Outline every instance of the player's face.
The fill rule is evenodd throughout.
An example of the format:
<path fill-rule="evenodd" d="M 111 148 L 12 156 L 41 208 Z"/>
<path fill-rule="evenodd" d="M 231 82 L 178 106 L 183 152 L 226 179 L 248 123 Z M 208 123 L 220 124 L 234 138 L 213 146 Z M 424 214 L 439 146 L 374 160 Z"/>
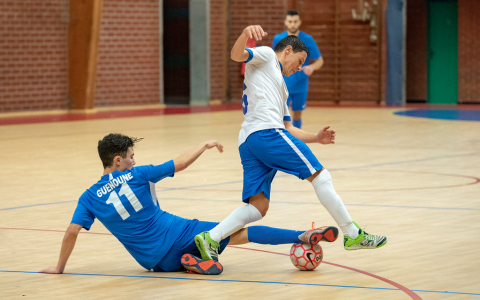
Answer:
<path fill-rule="evenodd" d="M 134 152 L 133 147 L 129 147 L 125 158 L 121 158 L 120 163 L 119 171 L 123 172 L 129 169 L 132 169 L 133 167 L 136 163 L 134 159 Z"/>
<path fill-rule="evenodd" d="M 301 70 L 302 66 L 305 61 L 307 57 L 307 53 L 304 51 L 299 52 L 295 53 L 292 51 L 291 46 L 286 46 L 288 47 L 284 50 L 285 52 L 285 59 L 282 74 L 288 77 L 289 76 L 296 72 Z"/>
<path fill-rule="evenodd" d="M 287 15 L 284 22 L 285 25 L 289 34 L 296 34 L 298 31 L 301 24 L 301 21 L 299 16 L 297 15 L 293 16 Z"/>

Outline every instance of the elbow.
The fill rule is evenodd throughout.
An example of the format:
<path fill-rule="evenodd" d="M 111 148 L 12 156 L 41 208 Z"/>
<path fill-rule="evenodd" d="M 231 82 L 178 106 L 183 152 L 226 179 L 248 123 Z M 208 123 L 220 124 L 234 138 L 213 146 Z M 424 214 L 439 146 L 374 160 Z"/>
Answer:
<path fill-rule="evenodd" d="M 187 168 L 187 164 L 184 162 L 177 162 L 179 163 L 175 163 L 175 173 L 185 170 Z"/>

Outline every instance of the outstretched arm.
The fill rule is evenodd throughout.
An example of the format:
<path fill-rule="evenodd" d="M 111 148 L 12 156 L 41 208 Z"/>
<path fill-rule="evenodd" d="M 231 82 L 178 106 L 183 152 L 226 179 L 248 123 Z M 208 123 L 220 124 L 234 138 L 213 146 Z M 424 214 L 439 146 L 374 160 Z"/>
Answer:
<path fill-rule="evenodd" d="M 291 121 L 284 121 L 285 128 L 295 137 L 306 143 L 312 143 L 331 144 L 335 144 L 335 134 L 336 136 L 335 130 L 329 129 L 331 127 L 329 126 L 324 127 L 318 134 L 309 133 L 293 126 Z"/>
<path fill-rule="evenodd" d="M 240 36 L 235 43 L 231 51 L 231 59 L 237 62 L 244 62 L 248 59 L 249 55 L 248 51 L 245 50 L 246 43 L 249 38 L 255 39 L 257 41 L 262 40 L 262 38 L 268 34 L 258 25 L 252 25 L 245 28 Z"/>
<path fill-rule="evenodd" d="M 218 152 L 223 152 L 223 146 L 215 140 L 211 140 L 202 143 L 196 147 L 182 154 L 176 158 L 174 160 L 175 169 L 175 173 L 179 172 L 185 169 L 193 163 L 205 150 L 210 149 L 215 147 L 220 151 Z"/>
<path fill-rule="evenodd" d="M 77 224 L 71 223 L 67 229 L 65 233 L 57 266 L 51 266 L 47 268 L 40 271 L 38 273 L 60 274 L 64 272 L 65 267 L 70 255 L 72 252 L 75 245 L 78 234 L 82 228 L 82 226 Z"/>

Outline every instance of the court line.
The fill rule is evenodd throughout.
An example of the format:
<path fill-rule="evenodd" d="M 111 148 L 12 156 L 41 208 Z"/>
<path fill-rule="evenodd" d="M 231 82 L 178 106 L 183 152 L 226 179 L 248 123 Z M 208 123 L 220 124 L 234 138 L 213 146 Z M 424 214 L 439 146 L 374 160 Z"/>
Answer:
<path fill-rule="evenodd" d="M 338 171 L 351 170 L 363 168 L 368 168 L 389 165 L 395 165 L 413 163 L 447 158 L 460 157 L 471 156 L 476 155 L 480 155 L 480 152 L 473 152 L 473 153 L 450 155 L 437 156 L 428 158 L 400 161 L 373 164 L 353 167 L 327 169 L 330 171 Z M 238 183 L 243 183 L 243 180 L 239 180 L 237 181 L 233 181 L 202 185 L 189 186 L 185 187 L 161 189 L 157 191 L 181 190 L 190 189 L 201 187 L 217 186 L 222 185 Z M 480 182 L 480 178 L 472 177 L 474 176 L 460 175 L 454 175 L 455 176 L 466 177 L 475 179 L 477 181 L 470 184 L 475 184 Z M 279 175 L 275 177 L 283 177 L 288 175 Z M 442 174 L 445 175 L 450 175 L 448 174 Z"/>
<path fill-rule="evenodd" d="M 388 205 L 364 204 L 352 204 L 344 203 L 344 205 L 349 206 L 355 206 L 378 207 L 382 207 L 401 208 L 424 209 L 450 210 L 480 210 L 480 208 L 465 208 L 443 207 L 438 207 L 416 206 L 410 206 Z M 177 200 L 184 201 L 182 200 L 189 201 L 202 201 L 225 202 L 231 202 L 240 203 L 240 200 L 225 200 L 211 199 L 189 198 L 184 198 L 164 197 L 159 198 L 159 200 Z M 313 205 L 318 205 L 318 202 L 295 202 L 277 201 L 273 201 L 272 204 L 290 204 Z"/>
<path fill-rule="evenodd" d="M 448 210 L 462 210 L 473 211 L 480 210 L 480 208 L 469 208 L 441 207 L 415 206 L 386 205 L 368 204 L 350 204 L 346 203 L 343 205 L 350 206 L 380 207 L 400 208 L 423 209 Z M 212 199 L 190 198 L 161 197 L 160 196 L 159 200 L 169 200 L 192 201 L 200 201 L 221 202 L 225 202 L 240 203 L 240 200 Z M 51 202 L 53 203 L 36 204 L 32 205 L 15 207 L 5 208 L 0 209 L 0 211 L 19 209 L 39 206 L 61 204 L 73 202 L 77 202 L 79 200 L 69 200 L 71 201 Z M 318 202 L 297 202 L 279 201 L 275 201 L 271 204 L 288 204 L 311 205 L 318 205 Z"/>
<path fill-rule="evenodd" d="M 10 210 L 17 209 L 32 207 L 48 205 L 52 205 L 66 203 L 72 202 L 76 202 L 79 200 L 70 200 L 68 201 L 53 202 L 49 203 L 36 204 L 24 206 L 12 207 L 8 208 L 4 208 L 0 209 L 0 211 Z"/>
<path fill-rule="evenodd" d="M 296 283 L 273 282 L 255 281 L 222 280 L 209 280 L 210 281 L 228 281 L 241 282 L 262 283 L 285 284 L 311 285 L 356 288 L 377 289 L 394 290 L 402 290 L 414 299 L 421 299 L 416 293 L 411 294 L 408 292 L 425 292 L 438 293 L 457 294 L 476 295 L 480 295 L 475 293 L 452 292 L 444 291 L 420 290 L 411 290 L 395 282 L 383 277 L 364 271 L 354 268 L 324 261 L 322 263 L 346 269 L 369 276 L 382 281 L 398 288 L 397 289 L 389 288 L 364 287 L 354 286 L 332 285 L 318 284 Z M 131 277 L 162 278 L 169 279 L 178 279 L 191 280 L 184 278 L 161 277 L 153 276 L 145 276 L 123 275 L 93 274 L 69 273 L 65 273 L 63 274 L 76 275 L 108 276 Z M 234 248 L 267 253 L 285 256 L 290 256 L 287 254 L 250 248 L 235 246 L 227 246 L 230 248 Z M 66 231 L 60 230 L 48 230 L 42 229 L 20 228 L 8 228 L 0 227 L 0 229 L 15 230 L 37 231 L 58 232 L 63 233 Z M 79 232 L 84 234 L 107 235 L 114 236 L 110 233 L 100 233 L 81 231 Z M 24 271 L 14 271 L 0 270 L 0 272 L 34 273 L 38 272 Z M 209 279 L 198 279 L 201 280 L 207 280 Z M 414 295 L 419 298 L 412 297 Z"/>
<path fill-rule="evenodd" d="M 306 283 L 284 282 L 265 281 L 241 280 L 215 279 L 199 278 L 191 278 L 175 277 L 159 276 L 137 275 L 100 274 L 76 273 L 64 273 L 61 275 L 86 276 L 113 277 L 130 278 L 166 279 L 176 280 L 222 282 L 237 283 L 255 283 L 268 284 L 291 285 L 309 286 L 330 287 L 350 288 L 365 289 L 379 290 L 404 291 L 399 288 L 385 288 L 377 287 L 359 286 L 337 285 L 322 284 Z M 406 294 L 416 300 L 422 300 L 422 298 L 414 292 L 438 293 L 445 294 L 472 295 L 477 297 L 480 293 L 453 292 L 445 291 L 423 290 L 407 290 L 411 292 Z M 48 275 L 46 274 L 30 271 L 4 270 L 0 270 L 3 273 L 18 273 L 29 274 Z"/>
<path fill-rule="evenodd" d="M 292 285 L 310 286 L 331 287 L 353 288 L 364 289 L 387 290 L 396 291 L 400 291 L 400 289 L 392 288 L 370 287 L 358 286 L 336 285 L 305 283 L 283 282 L 265 281 L 243 280 L 214 279 L 200 278 L 191 278 L 175 277 L 159 276 L 137 275 L 127 275 L 105 274 L 99 274 L 77 273 L 63 273 L 62 275 L 90 276 L 111 277 L 141 278 L 160 279 L 180 280 L 195 281 L 225 282 L 242 283 L 256 283 L 269 284 Z M 43 275 L 42 273 L 27 271 L 0 270 L 0 272 L 7 273 L 15 273 L 38 274 Z M 417 297 L 411 299 L 421 299 L 417 294 Z"/>

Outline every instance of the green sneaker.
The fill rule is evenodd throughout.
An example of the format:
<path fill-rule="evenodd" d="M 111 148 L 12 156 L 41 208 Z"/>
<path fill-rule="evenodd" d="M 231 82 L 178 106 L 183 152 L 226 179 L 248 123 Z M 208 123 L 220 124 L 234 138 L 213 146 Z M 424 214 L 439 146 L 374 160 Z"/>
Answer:
<path fill-rule="evenodd" d="M 210 260 L 211 259 L 217 262 L 218 262 L 218 251 L 220 247 L 220 244 L 212 239 L 211 239 L 210 235 L 208 231 L 205 231 L 195 236 L 195 243 L 200 252 L 202 259 L 206 260 Z"/>
<path fill-rule="evenodd" d="M 379 248 L 383 246 L 387 243 L 387 238 L 384 236 L 376 235 L 372 235 L 367 233 L 363 230 L 354 222 L 353 223 L 359 230 L 359 234 L 357 238 L 353 239 L 346 235 L 344 237 L 344 248 L 347 250 L 373 249 Z"/>

